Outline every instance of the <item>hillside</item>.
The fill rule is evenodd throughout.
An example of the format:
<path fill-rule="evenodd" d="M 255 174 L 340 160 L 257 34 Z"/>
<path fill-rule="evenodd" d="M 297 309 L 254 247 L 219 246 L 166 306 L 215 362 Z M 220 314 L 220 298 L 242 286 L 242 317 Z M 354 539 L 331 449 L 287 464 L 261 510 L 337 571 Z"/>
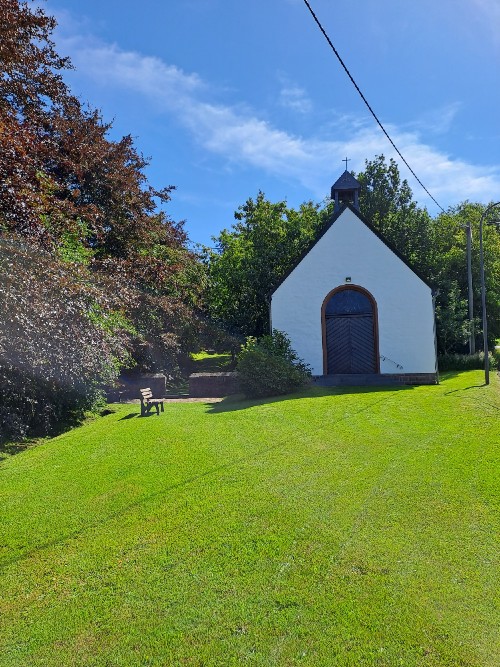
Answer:
<path fill-rule="evenodd" d="M 233 399 L 217 403 L 169 403 L 163 415 L 140 419 L 136 405 L 113 405 L 115 412 L 4 461 L 0 466 L 0 622 L 1 666 L 207 665 L 412 666 L 492 667 L 500 662 L 498 630 L 498 444 L 500 440 L 500 390 L 497 376 L 489 387 L 483 386 L 481 372 L 448 373 L 441 385 L 432 387 L 336 390 L 313 389 L 284 399 L 253 402 Z"/>

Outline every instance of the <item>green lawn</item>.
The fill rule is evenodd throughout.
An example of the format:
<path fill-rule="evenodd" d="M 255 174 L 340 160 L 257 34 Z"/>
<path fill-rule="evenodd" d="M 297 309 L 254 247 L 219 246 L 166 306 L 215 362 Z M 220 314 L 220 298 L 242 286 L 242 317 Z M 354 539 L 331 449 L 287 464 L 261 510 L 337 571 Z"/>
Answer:
<path fill-rule="evenodd" d="M 0 665 L 29 667 L 140 666 L 386 666 L 425 666 L 496 667 L 500 664 L 498 590 L 498 445 L 500 441 L 500 387 L 495 373 L 489 387 L 483 386 L 482 373 L 448 374 L 440 386 L 390 389 L 314 389 L 282 400 L 168 404 L 164 415 L 138 418 L 136 405 L 116 405 L 116 412 L 4 461 L 0 466 Z"/>
<path fill-rule="evenodd" d="M 204 351 L 191 354 L 191 372 L 195 373 L 210 372 L 221 372 L 233 370 L 231 363 L 231 355 L 228 353 L 216 353 L 210 354 Z"/>

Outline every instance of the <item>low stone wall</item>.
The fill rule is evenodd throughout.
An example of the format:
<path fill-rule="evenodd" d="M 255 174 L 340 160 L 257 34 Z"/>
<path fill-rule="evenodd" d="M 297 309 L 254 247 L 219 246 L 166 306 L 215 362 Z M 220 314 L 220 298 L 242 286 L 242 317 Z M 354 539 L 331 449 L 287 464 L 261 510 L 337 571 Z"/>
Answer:
<path fill-rule="evenodd" d="M 118 387 L 107 391 L 107 395 L 108 401 L 117 401 L 135 399 L 140 398 L 140 389 L 149 387 L 152 391 L 153 397 L 158 398 L 164 397 L 166 392 L 166 375 L 159 373 L 145 373 L 132 376 L 122 376 L 119 378 Z"/>
<path fill-rule="evenodd" d="M 217 373 L 194 373 L 189 376 L 189 396 L 201 398 L 223 397 L 231 394 L 235 394 L 240 392 L 238 380 L 236 372 L 219 372 Z"/>
<path fill-rule="evenodd" d="M 384 372 L 383 377 L 391 378 L 401 384 L 410 385 L 431 385 L 438 384 L 438 377 L 436 373 L 413 373 L 391 374 L 385 374 Z"/>

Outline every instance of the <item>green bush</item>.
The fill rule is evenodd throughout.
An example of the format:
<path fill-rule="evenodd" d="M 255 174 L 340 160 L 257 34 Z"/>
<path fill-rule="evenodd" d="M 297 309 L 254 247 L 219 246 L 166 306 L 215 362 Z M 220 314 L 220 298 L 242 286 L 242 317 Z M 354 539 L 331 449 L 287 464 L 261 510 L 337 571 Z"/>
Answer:
<path fill-rule="evenodd" d="M 261 397 L 291 393 L 304 386 L 309 382 L 311 375 L 309 367 L 300 360 L 292 348 L 288 337 L 282 332 L 274 330 L 272 334 L 257 339 L 253 337 L 248 337 L 239 355 L 237 367 L 240 385 L 245 395 L 249 397 Z"/>
<path fill-rule="evenodd" d="M 72 424 L 80 420 L 86 411 L 97 409 L 103 401 L 102 386 L 113 383 L 121 366 L 128 362 L 126 323 L 113 311 L 106 310 L 103 297 L 90 282 L 88 274 L 80 266 L 67 264 L 23 243 L 0 241 L 0 375 L 0 442 L 47 434 L 64 425 Z"/>
<path fill-rule="evenodd" d="M 461 354 L 446 354 L 438 357 L 438 367 L 440 371 L 455 370 L 478 370 L 484 368 L 484 352 L 478 352 L 473 355 Z M 490 367 L 492 369 L 496 369 L 500 367 L 498 350 L 493 353 L 489 352 Z"/>

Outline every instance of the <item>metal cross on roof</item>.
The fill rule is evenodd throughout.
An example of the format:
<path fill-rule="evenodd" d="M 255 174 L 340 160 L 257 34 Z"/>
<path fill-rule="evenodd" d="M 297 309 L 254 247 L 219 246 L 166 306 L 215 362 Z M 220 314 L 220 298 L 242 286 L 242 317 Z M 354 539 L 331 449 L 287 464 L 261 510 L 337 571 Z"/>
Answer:
<path fill-rule="evenodd" d="M 352 160 L 350 158 L 349 160 L 347 157 L 341 161 L 345 161 L 346 165 L 346 171 L 347 169 L 347 162 Z"/>

